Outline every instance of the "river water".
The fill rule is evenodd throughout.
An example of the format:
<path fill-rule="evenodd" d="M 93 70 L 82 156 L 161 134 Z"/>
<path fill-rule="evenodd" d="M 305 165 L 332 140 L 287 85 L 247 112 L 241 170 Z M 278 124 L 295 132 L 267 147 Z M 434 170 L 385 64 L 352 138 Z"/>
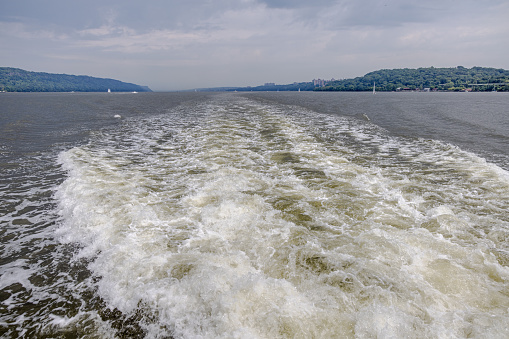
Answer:
<path fill-rule="evenodd" d="M 5 337 L 88 338 L 509 338 L 509 96 L 502 93 L 128 93 L 0 94 L 0 241 L 0 335 Z"/>

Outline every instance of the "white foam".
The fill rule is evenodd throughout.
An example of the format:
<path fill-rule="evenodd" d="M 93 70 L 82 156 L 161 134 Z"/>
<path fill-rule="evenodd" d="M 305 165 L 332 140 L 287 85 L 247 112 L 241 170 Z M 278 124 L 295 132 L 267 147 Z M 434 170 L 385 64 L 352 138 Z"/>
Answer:
<path fill-rule="evenodd" d="M 155 323 L 142 323 L 150 336 L 263 338 L 268 337 L 461 337 L 470 333 L 480 333 L 487 325 L 506 335 L 509 271 L 492 252 L 505 247 L 504 239 L 486 237 L 478 228 L 509 229 L 506 213 L 492 214 L 478 211 L 506 208 L 504 172 L 457 149 L 444 149 L 443 144 L 389 138 L 384 132 L 347 119 L 317 116 L 312 112 L 292 112 L 235 97 L 197 107 L 199 119 L 170 115 L 135 123 L 96 137 L 89 145 L 68 151 L 59 158 L 70 175 L 58 192 L 61 214 L 66 222 L 58 232 L 63 242 L 78 242 L 84 247 L 80 255 L 93 259 L 90 268 L 98 278 L 98 293 L 110 306 L 130 315 L 141 308 L 156 318 Z M 487 181 L 476 184 L 471 175 L 485 171 L 498 191 L 483 190 Z"/>
<path fill-rule="evenodd" d="M 29 290 L 32 289 L 33 286 L 29 279 L 32 273 L 34 273 L 22 267 L 27 266 L 26 261 L 20 259 L 3 266 L 2 269 L 3 271 L 0 277 L 0 289 L 3 289 L 8 286 L 15 284 L 21 284 L 25 288 Z"/>

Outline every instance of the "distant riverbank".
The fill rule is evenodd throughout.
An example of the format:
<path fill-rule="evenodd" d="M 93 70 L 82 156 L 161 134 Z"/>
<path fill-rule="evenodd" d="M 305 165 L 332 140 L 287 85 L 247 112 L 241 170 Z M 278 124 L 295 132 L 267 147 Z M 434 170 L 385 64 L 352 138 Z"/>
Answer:
<path fill-rule="evenodd" d="M 39 72 L 32 72 L 16 68 L 4 67 L 0 67 L 0 91 L 3 92 L 99 92 L 105 92 L 109 91 L 114 92 L 152 92 L 150 88 L 146 86 L 142 86 L 113 79 L 97 78 L 88 76 L 80 75 L 55 74 Z"/>
<path fill-rule="evenodd" d="M 310 82 L 295 82 L 291 84 L 278 85 L 270 82 L 260 86 L 203 88 L 196 91 L 227 91 L 250 92 L 304 91 L 340 91 L 353 92 L 372 91 L 374 87 L 379 92 L 412 91 L 443 91 L 450 92 L 471 91 L 476 92 L 509 91 L 509 70 L 484 67 L 477 67 L 467 68 L 460 66 L 451 68 L 437 68 L 433 67 L 412 69 L 384 69 L 368 73 L 363 76 L 350 79 L 331 80 L 315 79 Z"/>

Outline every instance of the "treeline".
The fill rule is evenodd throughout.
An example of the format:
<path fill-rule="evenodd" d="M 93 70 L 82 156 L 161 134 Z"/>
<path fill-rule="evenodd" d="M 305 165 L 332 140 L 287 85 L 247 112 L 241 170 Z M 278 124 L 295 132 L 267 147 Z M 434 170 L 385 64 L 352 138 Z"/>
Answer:
<path fill-rule="evenodd" d="M 247 87 L 239 89 L 239 91 L 300 91 L 298 90 L 305 91 L 310 91 L 314 90 L 314 86 L 313 83 L 309 82 L 304 82 L 300 83 L 296 83 L 283 85 L 264 85 L 253 87 Z"/>
<path fill-rule="evenodd" d="M 227 87 L 205 88 L 197 89 L 197 91 L 206 91 L 208 92 L 225 91 L 229 92 L 234 91 L 242 92 L 251 91 L 300 91 L 298 90 L 305 91 L 314 91 L 315 87 L 312 82 L 300 82 L 302 83 L 297 83 L 281 85 L 275 85 L 275 84 L 255 86 L 241 87 Z"/>
<path fill-rule="evenodd" d="M 130 83 L 127 83 L 112 79 L 105 79 L 79 75 L 81 76 L 62 74 L 56 74 L 26 71 L 21 69 L 5 67 L 0 67 L 0 91 L 13 92 L 105 92 L 109 89 L 113 92 L 151 92 L 150 88 Z"/>
<path fill-rule="evenodd" d="M 431 90 L 450 91 L 463 91 L 467 90 L 476 91 L 509 91 L 509 71 L 502 69 L 479 67 L 467 68 L 459 66 L 455 68 L 435 68 L 435 67 L 412 69 L 385 69 L 371 72 L 361 77 L 330 82 L 326 86 L 315 88 L 318 91 L 369 91 L 373 89 L 373 85 L 375 82 L 377 91 L 418 90 L 423 90 L 427 88 Z"/>

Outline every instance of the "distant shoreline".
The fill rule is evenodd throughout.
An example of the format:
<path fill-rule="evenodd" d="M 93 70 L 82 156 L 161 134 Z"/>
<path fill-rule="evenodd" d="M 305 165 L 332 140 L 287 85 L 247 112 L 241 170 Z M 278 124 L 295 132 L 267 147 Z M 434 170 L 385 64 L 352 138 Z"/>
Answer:
<path fill-rule="evenodd" d="M 5 92 L 110 92 L 153 92 L 148 86 L 142 86 L 113 79 L 98 78 L 82 75 L 77 75 L 57 74 L 38 72 L 32 72 L 16 68 L 4 67 L 0 67 L 0 91 Z"/>
<path fill-rule="evenodd" d="M 384 69 L 368 73 L 363 76 L 350 79 L 334 80 L 315 79 L 310 82 L 304 82 L 282 85 L 277 85 L 273 83 L 268 83 L 262 86 L 202 88 L 193 90 L 206 92 L 223 91 L 253 92 L 258 91 L 322 91 L 371 92 L 376 86 L 376 92 L 399 92 L 424 91 L 437 92 L 441 91 L 448 92 L 486 92 L 497 91 L 502 92 L 509 91 L 509 70 L 484 67 L 477 67 L 467 68 L 460 66 L 451 68 L 437 68 L 433 67 L 412 69 Z"/>

